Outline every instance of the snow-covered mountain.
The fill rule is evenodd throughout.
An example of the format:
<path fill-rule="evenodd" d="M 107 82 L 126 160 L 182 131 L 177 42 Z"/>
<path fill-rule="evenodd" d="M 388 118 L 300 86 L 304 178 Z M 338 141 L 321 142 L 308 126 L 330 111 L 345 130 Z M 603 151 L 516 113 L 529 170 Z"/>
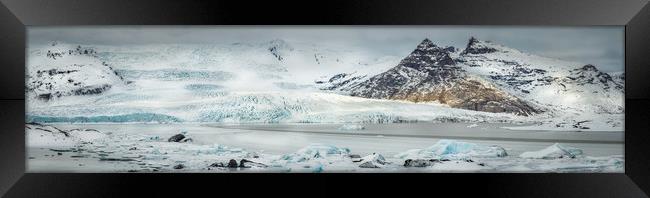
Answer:
<path fill-rule="evenodd" d="M 495 83 L 502 89 L 527 101 L 534 102 L 553 109 L 574 109 L 579 111 L 619 113 L 623 113 L 624 85 L 621 80 L 616 80 L 606 73 L 599 71 L 595 65 L 571 62 L 534 55 L 491 42 L 471 38 L 466 48 L 461 54 L 457 60 L 468 72 L 481 76 L 485 79 Z"/>
<path fill-rule="evenodd" d="M 482 41 L 471 37 L 466 48 L 459 53 L 452 47 L 443 48 L 426 39 L 419 44 L 416 49 L 396 66 L 380 74 L 372 76 L 343 73 L 332 76 L 329 80 L 320 82 L 322 89 L 339 91 L 345 94 L 369 98 L 377 98 L 407 100 L 416 102 L 435 101 L 455 107 L 490 112 L 513 112 L 525 115 L 542 112 L 548 110 L 575 109 L 579 111 L 618 113 L 623 113 L 624 75 L 620 73 L 613 77 L 606 73 L 599 71 L 595 65 L 569 62 L 530 54 L 488 41 Z"/>
<path fill-rule="evenodd" d="M 489 82 L 473 76 L 463 70 L 449 54 L 454 52 L 453 47 L 441 48 L 428 39 L 424 39 L 415 50 L 394 67 L 385 72 L 376 75 L 364 81 L 348 83 L 339 89 L 348 92 L 352 96 L 358 96 L 368 98 L 384 99 L 405 100 L 416 102 L 425 102 L 434 101 L 454 107 L 479 111 L 515 113 L 521 115 L 529 115 L 540 111 L 506 92 L 500 90 Z"/>
<path fill-rule="evenodd" d="M 369 70 L 388 67 L 398 61 L 398 57 L 376 57 L 364 54 L 362 50 L 346 49 L 337 49 L 336 47 L 316 45 L 311 43 L 291 42 L 280 39 L 276 39 L 266 42 L 229 43 L 213 44 L 167 44 L 123 46 L 96 46 L 102 49 L 99 53 L 101 60 L 114 65 L 119 65 L 118 72 L 127 74 L 132 73 L 152 72 L 167 73 L 172 70 L 181 71 L 196 76 L 211 76 L 215 73 L 222 73 L 224 78 L 219 80 L 231 81 L 233 86 L 237 86 L 236 82 L 245 84 L 246 86 L 233 87 L 240 89 L 262 85 L 278 83 L 287 83 L 312 85 L 314 80 L 322 76 L 327 76 L 346 71 Z M 200 78 L 195 80 L 211 81 L 218 78 Z M 252 83 L 247 82 L 264 80 L 264 83 Z M 270 87 L 263 87 L 264 91 Z"/>
<path fill-rule="evenodd" d="M 29 65 L 26 76 L 26 94 L 28 98 L 36 98 L 48 100 L 64 96 L 77 95 L 87 95 L 98 94 L 110 89 L 115 86 L 119 86 L 124 84 L 123 80 L 111 66 L 99 60 L 97 56 L 97 52 L 92 48 L 55 43 L 48 46 L 30 51 L 28 65 Z"/>

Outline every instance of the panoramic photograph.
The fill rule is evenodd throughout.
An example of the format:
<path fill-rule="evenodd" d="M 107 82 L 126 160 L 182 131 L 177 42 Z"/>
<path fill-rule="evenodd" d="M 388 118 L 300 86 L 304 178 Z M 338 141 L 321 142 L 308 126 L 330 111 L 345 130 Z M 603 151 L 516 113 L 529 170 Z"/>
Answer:
<path fill-rule="evenodd" d="M 624 173 L 624 152 L 625 78 L 623 26 L 530 27 L 524 26 L 28 26 L 27 32 L 25 80 L 25 127 L 27 172 L 104 173 L 484 173 Z"/>

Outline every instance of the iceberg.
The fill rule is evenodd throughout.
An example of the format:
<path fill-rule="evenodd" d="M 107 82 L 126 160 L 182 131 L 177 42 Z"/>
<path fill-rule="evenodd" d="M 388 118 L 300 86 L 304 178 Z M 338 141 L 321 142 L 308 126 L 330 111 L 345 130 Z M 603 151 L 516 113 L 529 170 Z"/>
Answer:
<path fill-rule="evenodd" d="M 321 144 L 317 143 L 313 143 L 301 149 L 296 152 L 291 154 L 284 155 L 279 159 L 284 160 L 291 162 L 302 162 L 320 158 L 321 159 L 333 157 L 348 157 L 350 153 L 350 150 L 346 148 L 339 148 L 335 146 L 331 145 Z"/>
<path fill-rule="evenodd" d="M 373 153 L 373 154 L 361 158 L 361 164 L 358 166 L 361 168 L 380 168 L 387 164 L 387 162 L 385 158 L 380 154 Z"/>
<path fill-rule="evenodd" d="M 559 144 L 560 143 L 556 143 L 546 148 L 538 151 L 533 151 L 525 152 L 520 155 L 521 158 L 540 159 L 547 159 L 568 158 L 574 158 L 583 154 L 582 150 L 577 148 L 567 146 Z"/>
<path fill-rule="evenodd" d="M 430 147 L 422 149 L 413 149 L 396 155 L 395 158 L 408 159 L 463 159 L 471 157 L 504 157 L 508 155 L 504 148 L 497 146 L 487 146 L 471 143 L 443 139 L 437 142 L 437 143 Z"/>

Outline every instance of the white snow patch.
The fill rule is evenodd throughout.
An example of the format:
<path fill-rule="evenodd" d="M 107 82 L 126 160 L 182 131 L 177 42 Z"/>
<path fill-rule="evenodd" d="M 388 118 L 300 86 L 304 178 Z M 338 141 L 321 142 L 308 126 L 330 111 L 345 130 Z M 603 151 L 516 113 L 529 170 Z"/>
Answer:
<path fill-rule="evenodd" d="M 365 128 L 365 126 L 358 124 L 345 124 L 338 128 L 338 130 L 345 131 L 355 131 L 364 130 Z"/>
<path fill-rule="evenodd" d="M 569 158 L 574 158 L 583 154 L 582 150 L 577 148 L 567 146 L 559 144 L 560 143 L 556 143 L 546 148 L 538 151 L 533 151 L 525 152 L 520 155 L 521 158 L 546 159 Z"/>

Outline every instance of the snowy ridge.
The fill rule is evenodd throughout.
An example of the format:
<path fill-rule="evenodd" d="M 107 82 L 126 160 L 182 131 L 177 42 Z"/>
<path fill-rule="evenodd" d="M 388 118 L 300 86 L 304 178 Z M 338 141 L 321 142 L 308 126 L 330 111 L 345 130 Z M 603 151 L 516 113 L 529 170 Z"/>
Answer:
<path fill-rule="evenodd" d="M 96 55 L 96 51 L 92 48 L 56 43 L 47 46 L 35 49 L 29 49 L 30 53 L 28 63 L 26 86 L 27 97 L 48 100 L 58 98 L 63 96 L 100 94 L 110 89 L 115 86 L 120 86 L 124 85 L 122 77 L 118 75 L 112 67 L 98 59 Z"/>
<path fill-rule="evenodd" d="M 468 45 L 473 50 L 465 50 L 457 60 L 469 72 L 480 76 L 498 85 L 501 89 L 546 109 L 553 120 L 543 120 L 541 126 L 528 128 L 570 130 L 589 130 L 593 128 L 610 128 L 622 131 L 622 116 L 624 112 L 623 100 L 624 96 L 624 78 L 622 74 L 613 77 L 606 73 L 599 71 L 596 66 L 588 64 L 571 62 L 538 56 L 505 47 L 494 43 L 481 41 L 473 37 Z M 478 50 L 480 49 L 496 49 L 494 50 Z M 472 42 L 480 44 L 475 46 Z"/>
<path fill-rule="evenodd" d="M 614 80 L 608 74 L 601 72 L 593 65 L 569 62 L 537 56 L 502 47 L 498 50 L 479 53 L 471 53 L 471 50 L 460 57 L 458 62 L 464 64 L 467 71 L 480 75 L 497 84 L 505 90 L 527 100 L 541 103 L 547 106 L 557 105 L 561 108 L 572 108 L 576 107 L 581 110 L 588 111 L 595 109 L 599 110 L 604 108 L 618 112 L 622 111 L 623 84 Z M 476 41 L 482 43 L 486 42 Z"/>

